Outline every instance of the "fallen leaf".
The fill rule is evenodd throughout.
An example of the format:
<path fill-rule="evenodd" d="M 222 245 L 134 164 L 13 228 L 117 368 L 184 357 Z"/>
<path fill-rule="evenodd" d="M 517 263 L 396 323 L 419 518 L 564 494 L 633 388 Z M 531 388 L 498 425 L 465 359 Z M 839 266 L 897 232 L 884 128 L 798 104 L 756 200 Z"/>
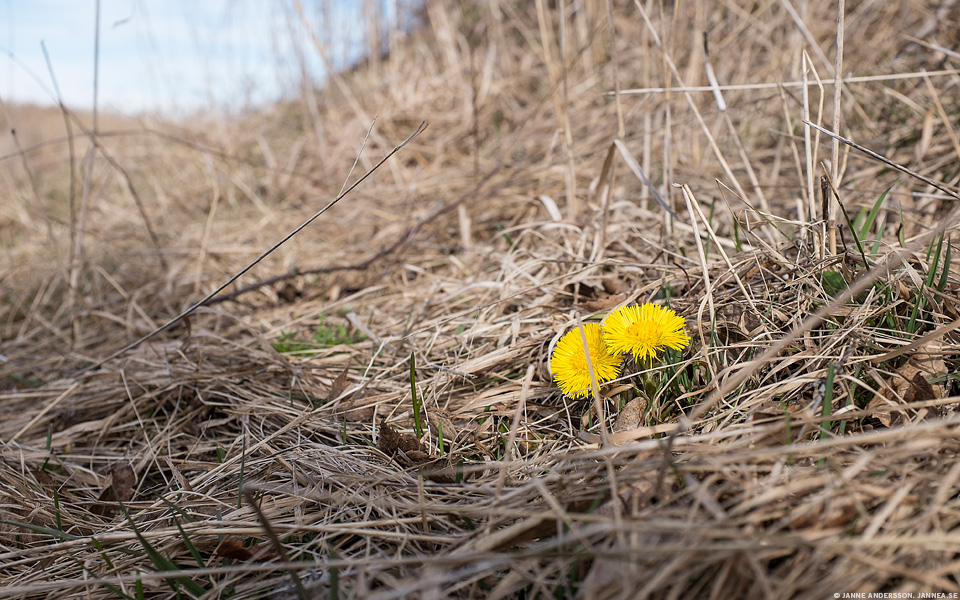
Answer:
<path fill-rule="evenodd" d="M 243 561 L 249 560 L 253 555 L 250 549 L 246 548 L 241 541 L 235 538 L 225 537 L 217 547 L 214 554 L 220 557 Z"/>
<path fill-rule="evenodd" d="M 332 383 L 329 393 L 327 397 L 327 402 L 330 402 L 338 398 L 346 389 L 349 383 L 348 379 L 349 371 L 349 362 L 344 368 L 344 369 Z"/>
<path fill-rule="evenodd" d="M 846 496 L 840 496 L 801 505 L 793 510 L 786 517 L 788 527 L 794 530 L 809 530 L 818 531 L 850 526 L 859 515 L 856 499 Z"/>
<path fill-rule="evenodd" d="M 133 469 L 129 464 L 124 463 L 119 465 L 112 466 L 109 470 L 101 493 L 98 500 L 102 502 L 128 502 L 133 498 L 136 479 Z"/>
<path fill-rule="evenodd" d="M 900 409 L 906 408 L 913 404 L 947 397 L 947 387 L 942 383 L 929 383 L 933 379 L 941 378 L 947 374 L 947 368 L 942 358 L 943 353 L 938 346 L 931 346 L 915 354 L 887 380 L 887 386 L 883 386 L 866 407 L 875 411 L 874 416 L 887 428 L 903 419 L 902 409 L 900 414 L 894 414 Z M 929 413 L 924 411 L 922 415 L 918 413 L 916 421 Z"/>
<path fill-rule="evenodd" d="M 762 332 L 763 324 L 759 317 L 747 308 L 736 305 L 726 305 L 716 310 L 714 322 L 710 325 L 716 329 L 725 331 L 732 341 L 740 341 L 751 339 Z"/>
<path fill-rule="evenodd" d="M 602 278 L 602 288 L 610 295 L 618 295 L 628 291 L 629 287 L 623 280 L 616 276 L 611 275 Z"/>
<path fill-rule="evenodd" d="M 614 433 L 617 433 L 634 429 L 639 427 L 642 416 L 648 405 L 648 401 L 643 398 L 639 398 L 631 400 L 627 403 L 617 416 L 612 428 Z"/>
<path fill-rule="evenodd" d="M 408 434 L 401 434 L 386 422 L 382 422 L 379 429 L 378 448 L 387 455 L 392 456 L 401 451 L 408 455 L 413 452 L 424 452 L 420 442 L 416 437 Z"/>
<path fill-rule="evenodd" d="M 452 458 L 443 458 L 430 465 L 423 468 L 422 472 L 425 477 L 430 480 L 439 483 L 449 483 L 447 484 L 457 483 L 457 461 Z"/>
<path fill-rule="evenodd" d="M 459 433 L 459 429 L 452 418 L 442 410 L 434 409 L 429 416 L 429 420 L 430 428 L 434 435 L 439 437 L 441 432 L 444 441 L 448 443 L 456 441 Z"/>
<path fill-rule="evenodd" d="M 280 299 L 287 303 L 294 303 L 298 297 L 301 296 L 301 291 L 293 284 L 288 282 L 281 286 L 277 292 L 279 299 Z"/>
<path fill-rule="evenodd" d="M 215 551 L 215 555 L 221 557 L 241 561 L 267 562 L 275 559 L 279 557 L 277 553 L 269 549 L 263 544 L 259 544 L 248 548 L 244 546 L 242 541 L 236 538 L 230 537 L 226 537 L 217 547 Z"/>
<path fill-rule="evenodd" d="M 897 407 L 897 403 L 890 401 L 881 394 L 876 394 L 872 400 L 867 404 L 866 409 L 872 412 L 872 416 L 878 420 L 884 427 L 890 427 L 895 419 L 900 420 L 901 414 L 893 415 L 892 412 Z"/>
<path fill-rule="evenodd" d="M 343 411 L 343 418 L 348 421 L 353 422 L 369 422 L 373 419 L 375 412 L 375 403 L 371 402 L 368 391 L 361 391 L 344 400 L 340 406 Z"/>
<path fill-rule="evenodd" d="M 618 293 L 620 294 L 605 295 L 601 296 L 594 300 L 590 300 L 582 302 L 581 306 L 588 311 L 595 312 L 607 311 L 615 307 L 625 301 L 627 297 L 627 293 Z"/>
<path fill-rule="evenodd" d="M 133 497 L 136 484 L 136 476 L 132 467 L 127 463 L 111 466 L 105 478 L 102 491 L 98 498 L 98 503 L 92 510 L 97 514 L 104 515 L 115 514 L 119 507 L 115 504 L 129 502 Z"/>

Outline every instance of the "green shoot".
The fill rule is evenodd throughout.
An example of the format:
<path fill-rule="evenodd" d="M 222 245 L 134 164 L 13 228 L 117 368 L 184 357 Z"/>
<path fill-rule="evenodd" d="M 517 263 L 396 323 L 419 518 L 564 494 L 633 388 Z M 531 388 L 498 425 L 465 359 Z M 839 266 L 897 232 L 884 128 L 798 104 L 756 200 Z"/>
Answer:
<path fill-rule="evenodd" d="M 834 197 L 842 213 L 849 230 L 853 236 L 856 248 L 862 258 L 864 265 L 869 264 L 866 257 L 861 240 L 863 236 L 858 234 L 857 228 L 851 220 L 847 211 L 835 193 Z"/>
<path fill-rule="evenodd" d="M 937 283 L 936 288 L 941 293 L 945 291 L 952 259 L 952 240 L 948 237 L 947 244 L 947 250 L 944 259 L 941 275 Z"/>
<path fill-rule="evenodd" d="M 339 589 L 339 567 L 331 565 L 329 573 L 330 600 L 338 600 L 340 596 Z M 339 557 L 336 552 L 331 552 L 330 556 L 331 560 L 336 561 Z"/>
<path fill-rule="evenodd" d="M 887 195 L 892 189 L 894 185 L 891 185 L 879 196 L 859 230 L 859 239 L 866 239 L 871 229 L 883 202 Z"/>
<path fill-rule="evenodd" d="M 833 409 L 834 382 L 835 372 L 835 365 L 831 362 L 827 368 L 827 373 L 825 383 L 825 390 L 823 402 L 823 408 L 822 413 L 823 417 L 828 417 L 832 415 Z M 832 421 L 826 420 L 821 423 L 821 440 L 825 440 L 829 437 L 829 433 L 832 428 Z"/>
<path fill-rule="evenodd" d="M 246 435 L 242 435 L 241 460 L 238 485 L 238 494 L 237 507 L 238 509 L 242 507 L 242 492 L 244 480 L 246 451 Z"/>
<path fill-rule="evenodd" d="M 61 518 L 59 496 L 58 491 L 56 487 L 53 488 L 54 503 L 55 515 L 55 519 L 56 525 L 58 530 L 63 530 Z"/>
<path fill-rule="evenodd" d="M 410 359 L 410 381 L 413 407 L 415 431 L 418 439 L 422 439 L 424 432 L 421 421 L 421 402 L 418 397 L 416 385 L 416 365 L 415 354 L 411 352 Z"/>
<path fill-rule="evenodd" d="M 441 457 L 444 456 L 445 451 L 444 448 L 444 442 L 442 426 L 442 421 L 438 421 L 437 427 L 438 431 L 437 435 L 438 439 L 439 452 Z"/>
<path fill-rule="evenodd" d="M 904 223 L 902 205 L 899 208 L 899 220 L 897 232 L 898 240 L 901 247 L 905 247 L 906 246 L 904 234 Z"/>
<path fill-rule="evenodd" d="M 938 240 L 932 241 L 928 249 L 927 255 L 930 266 L 925 279 L 919 290 L 917 290 L 916 298 L 907 327 L 907 332 L 911 334 L 916 333 L 918 328 L 916 321 L 921 315 L 926 302 L 923 293 L 926 288 L 933 288 L 940 260 L 943 243 L 943 237 L 942 233 Z M 937 244 L 935 250 L 933 243 Z M 930 257 L 932 253 L 932 260 Z"/>
<path fill-rule="evenodd" d="M 15 526 L 35 532 L 53 536 L 64 541 L 74 541 L 82 539 L 81 537 L 69 534 L 59 530 L 31 524 L 14 521 L 4 520 L 0 520 L 0 524 Z"/>
<path fill-rule="evenodd" d="M 47 472 L 47 468 L 50 460 L 50 456 L 52 445 L 52 423 L 48 427 L 46 442 L 46 448 L 48 455 L 45 459 L 43 464 L 40 469 L 41 472 Z"/>
<path fill-rule="evenodd" d="M 196 562 L 199 568 L 205 568 L 205 564 L 202 557 L 190 538 L 181 525 L 179 520 L 173 519 L 174 523 L 178 530 L 184 543 Z"/>
<path fill-rule="evenodd" d="M 367 338 L 360 332 L 344 324 L 327 322 L 328 315 L 324 313 L 319 316 L 317 327 L 307 339 L 290 332 L 282 333 L 273 344 L 274 349 L 281 353 L 300 353 L 311 354 L 318 349 L 342 345 L 353 345 Z"/>
<path fill-rule="evenodd" d="M 134 534 L 158 571 L 179 572 L 179 567 L 153 547 L 141 533 L 125 507 L 121 503 L 120 507 Z M 165 579 L 175 593 L 179 594 L 181 587 L 194 597 L 201 597 L 207 592 L 204 588 L 188 577 L 182 576 L 175 576 Z"/>
<path fill-rule="evenodd" d="M 508 242 L 509 252 L 514 252 L 516 243 L 512 238 L 505 230 L 505 229 L 502 225 L 496 224 L 495 228 L 504 238 Z"/>
<path fill-rule="evenodd" d="M 166 505 L 173 511 L 188 522 L 196 522 L 196 520 L 192 517 L 185 511 L 172 502 L 161 496 L 157 498 Z"/>
<path fill-rule="evenodd" d="M 95 538 L 91 538 L 91 543 L 94 547 L 100 554 L 103 559 L 105 564 L 112 570 L 115 569 L 114 565 L 100 542 Z"/>

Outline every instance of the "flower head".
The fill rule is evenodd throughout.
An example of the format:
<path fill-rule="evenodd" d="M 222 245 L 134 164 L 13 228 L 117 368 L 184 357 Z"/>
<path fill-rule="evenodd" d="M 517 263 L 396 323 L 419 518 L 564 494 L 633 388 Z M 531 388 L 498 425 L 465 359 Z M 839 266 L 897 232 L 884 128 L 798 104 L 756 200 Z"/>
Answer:
<path fill-rule="evenodd" d="M 585 349 L 579 328 L 575 328 L 562 336 L 558 342 L 551 358 L 551 368 L 556 382 L 566 396 L 573 398 L 586 396 L 591 386 L 591 379 Z M 597 383 L 602 384 L 615 378 L 620 374 L 621 356 L 609 350 L 604 341 L 599 323 L 588 323 L 583 326 L 589 353 Z"/>
<path fill-rule="evenodd" d="M 612 352 L 631 352 L 637 361 L 648 357 L 652 359 L 665 347 L 677 350 L 681 350 L 688 345 L 690 339 L 684 328 L 685 320 L 673 311 L 651 303 L 641 305 L 624 306 L 611 313 L 603 322 L 604 340 Z"/>

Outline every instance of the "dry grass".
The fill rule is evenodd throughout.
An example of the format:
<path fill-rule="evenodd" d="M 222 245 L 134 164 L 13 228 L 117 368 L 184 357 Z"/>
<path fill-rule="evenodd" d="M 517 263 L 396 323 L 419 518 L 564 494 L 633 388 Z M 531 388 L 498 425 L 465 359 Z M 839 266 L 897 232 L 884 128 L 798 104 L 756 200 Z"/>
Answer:
<path fill-rule="evenodd" d="M 946 187 L 947 194 L 843 145 L 834 171 L 831 139 L 803 126 L 803 118 L 832 129 L 836 16 L 833 2 L 655 3 L 560 2 L 508 3 L 429 3 L 421 30 L 394 42 L 389 56 L 342 75 L 316 98 L 239 119 L 129 126 L 99 136 L 86 208 L 82 207 L 86 139 L 39 146 L 2 140 L 0 257 L 0 597 L 171 597 L 194 592 L 209 597 L 365 597 L 787 598 L 866 592 L 960 591 L 960 419 L 956 407 L 958 283 L 946 240 L 938 256 L 936 236 L 956 231 L 960 157 L 956 55 L 959 8 L 936 11 L 920 0 L 847 2 L 842 73 L 873 78 L 847 80 L 841 88 L 841 134 Z M 602 401 L 601 424 L 587 402 L 562 398 L 546 366 L 551 343 L 580 319 L 596 320 L 620 302 L 666 301 L 686 319 L 694 343 L 663 366 L 656 398 L 632 421 L 616 413 L 634 390 L 635 366 Z M 430 126 L 327 214 L 239 279 L 228 293 L 119 358 L 96 364 L 203 297 L 312 214 L 408 135 L 422 119 Z M 860 253 L 840 212 L 835 253 L 823 232 L 820 175 L 835 173 L 836 196 L 853 219 L 891 187 Z M 10 116 L 20 135 L 62 138 L 60 115 Z M 423 417 L 417 423 L 411 389 L 411 355 Z M 710 89 L 707 64 L 724 90 L 725 111 Z M 349 171 L 375 113 L 379 115 L 354 172 Z M 82 254 L 69 253 L 83 213 Z M 857 284 L 841 293 L 831 272 Z"/>

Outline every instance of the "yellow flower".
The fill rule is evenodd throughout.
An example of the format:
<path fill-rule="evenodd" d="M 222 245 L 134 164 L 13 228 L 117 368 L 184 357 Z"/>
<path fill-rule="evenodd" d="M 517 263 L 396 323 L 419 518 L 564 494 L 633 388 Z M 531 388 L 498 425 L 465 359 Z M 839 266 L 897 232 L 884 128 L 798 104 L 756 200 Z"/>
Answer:
<path fill-rule="evenodd" d="M 591 379 L 585 351 L 579 328 L 575 328 L 568 332 L 558 341 L 551 359 L 551 368 L 555 381 L 564 393 L 571 398 L 588 396 L 591 385 Z M 621 356 L 611 352 L 605 344 L 599 323 L 589 323 L 583 325 L 587 346 L 598 385 L 614 379 L 620 374 Z"/>
<path fill-rule="evenodd" d="M 609 315 L 603 322 L 603 337 L 610 350 L 616 352 L 631 352 L 637 361 L 648 357 L 652 359 L 665 347 L 677 350 L 681 350 L 688 345 L 690 340 L 684 328 L 685 322 L 684 318 L 677 316 L 674 311 L 649 303 L 641 306 L 634 305 L 621 307 Z"/>

